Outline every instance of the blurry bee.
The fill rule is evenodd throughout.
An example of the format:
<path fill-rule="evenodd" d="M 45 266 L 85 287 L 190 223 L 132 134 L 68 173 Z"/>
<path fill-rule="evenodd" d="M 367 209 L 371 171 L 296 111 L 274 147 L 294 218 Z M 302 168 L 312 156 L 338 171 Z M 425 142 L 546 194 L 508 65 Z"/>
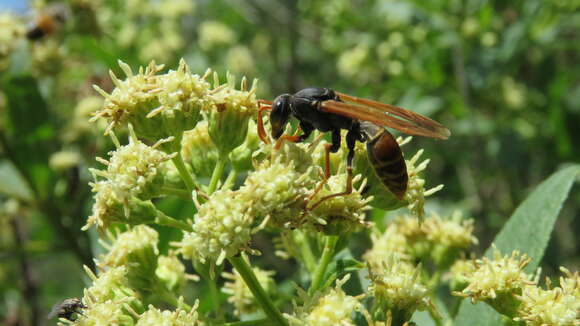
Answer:
<path fill-rule="evenodd" d="M 326 179 L 330 177 L 329 152 L 338 152 L 341 141 L 341 129 L 347 130 L 346 140 L 348 149 L 347 162 L 347 183 L 345 192 L 324 197 L 310 209 L 329 198 L 352 193 L 352 166 L 356 141 L 366 142 L 367 154 L 376 174 L 385 186 L 401 201 L 407 189 L 408 176 L 405 162 L 400 147 L 392 135 L 384 127 L 389 127 L 408 134 L 447 140 L 451 132 L 439 123 L 424 116 L 399 107 L 367 99 L 360 98 L 337 92 L 327 88 L 306 88 L 294 94 L 284 94 L 279 96 L 272 102 L 260 100 L 260 113 L 258 117 L 258 133 L 263 142 L 268 142 L 261 118 L 262 109 L 270 109 L 271 136 L 276 139 L 300 142 L 308 138 L 314 129 L 332 133 L 332 145 L 326 147 Z M 298 118 L 303 135 L 298 136 L 281 135 L 291 115 Z"/>
<path fill-rule="evenodd" d="M 56 317 L 60 318 L 64 318 L 70 321 L 75 321 L 77 316 L 72 316 L 76 314 L 82 314 L 82 310 L 88 308 L 82 302 L 79 298 L 70 298 L 64 300 L 61 302 L 54 305 L 51 311 L 48 316 L 48 320 Z"/>
<path fill-rule="evenodd" d="M 66 21 L 68 14 L 67 8 L 62 4 L 55 4 L 48 7 L 36 17 L 26 33 L 27 39 L 34 41 L 42 39 L 54 33 L 62 27 Z"/>

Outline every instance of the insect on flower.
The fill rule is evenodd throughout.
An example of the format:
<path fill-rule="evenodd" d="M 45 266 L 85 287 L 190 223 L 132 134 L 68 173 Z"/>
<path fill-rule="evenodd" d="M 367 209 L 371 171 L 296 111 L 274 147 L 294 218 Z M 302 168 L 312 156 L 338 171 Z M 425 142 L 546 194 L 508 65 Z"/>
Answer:
<path fill-rule="evenodd" d="M 407 188 L 408 176 L 405 162 L 400 147 L 392 135 L 384 127 L 389 127 L 407 134 L 442 139 L 447 139 L 450 135 L 450 131 L 436 121 L 403 108 L 367 99 L 360 98 L 337 92 L 327 88 L 305 88 L 292 95 L 288 94 L 279 95 L 273 102 L 261 100 L 258 118 L 258 133 L 263 142 L 268 143 L 261 116 L 262 111 L 270 109 L 271 136 L 278 141 L 277 146 L 281 146 L 281 141 L 301 142 L 308 138 L 314 129 L 324 132 L 332 132 L 332 144 L 326 147 L 325 181 L 330 177 L 329 153 L 339 151 L 341 141 L 341 129 L 347 130 L 346 140 L 348 149 L 347 162 L 347 183 L 345 191 L 324 197 L 310 209 L 315 207 L 325 200 L 334 197 L 352 193 L 352 166 L 356 141 L 366 142 L 368 158 L 380 180 L 400 201 L 403 197 Z M 298 119 L 302 135 L 282 135 L 285 126 L 292 115 Z"/>
<path fill-rule="evenodd" d="M 88 308 L 82 302 L 79 298 L 68 298 L 54 305 L 51 311 L 48 316 L 48 319 L 51 319 L 55 317 L 64 318 L 70 321 L 74 321 L 77 319 L 72 316 L 75 314 L 82 314 L 82 309 Z"/>
<path fill-rule="evenodd" d="M 33 22 L 27 31 L 26 34 L 27 39 L 34 41 L 42 39 L 54 33 L 64 25 L 68 15 L 67 8 L 62 4 L 55 4 L 49 6 L 35 17 Z"/>

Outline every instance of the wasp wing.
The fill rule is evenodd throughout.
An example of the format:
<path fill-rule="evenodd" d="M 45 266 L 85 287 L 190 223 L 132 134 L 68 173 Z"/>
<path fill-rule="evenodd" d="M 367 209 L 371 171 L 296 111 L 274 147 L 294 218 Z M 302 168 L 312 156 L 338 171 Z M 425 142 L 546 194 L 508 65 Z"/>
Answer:
<path fill-rule="evenodd" d="M 439 123 L 427 117 L 399 107 L 367 99 L 360 98 L 337 92 L 336 93 L 340 99 L 348 103 L 336 101 L 326 101 L 321 103 L 321 107 L 323 111 L 339 114 L 355 119 L 366 120 L 382 126 L 390 127 L 411 135 L 415 135 L 443 139 L 447 139 L 450 135 L 450 131 Z"/>

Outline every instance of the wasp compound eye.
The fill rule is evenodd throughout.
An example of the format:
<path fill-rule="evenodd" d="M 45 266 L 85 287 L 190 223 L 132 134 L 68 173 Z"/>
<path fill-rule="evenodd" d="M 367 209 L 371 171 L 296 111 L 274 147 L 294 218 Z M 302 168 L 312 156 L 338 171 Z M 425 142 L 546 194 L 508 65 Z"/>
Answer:
<path fill-rule="evenodd" d="M 288 93 L 277 97 L 274 101 L 272 105 L 272 109 L 270 115 L 270 122 L 272 130 L 271 134 L 274 139 L 278 139 L 283 134 L 284 128 L 289 119 L 291 114 L 290 103 L 291 97 Z"/>

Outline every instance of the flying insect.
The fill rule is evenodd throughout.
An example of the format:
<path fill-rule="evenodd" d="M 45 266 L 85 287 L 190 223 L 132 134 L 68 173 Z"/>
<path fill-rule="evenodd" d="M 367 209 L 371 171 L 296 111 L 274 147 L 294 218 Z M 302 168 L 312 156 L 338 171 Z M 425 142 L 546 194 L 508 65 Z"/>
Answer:
<path fill-rule="evenodd" d="M 326 156 L 325 179 L 330 177 L 329 154 L 339 151 L 341 141 L 341 129 L 347 130 L 346 141 L 348 150 L 347 159 L 347 182 L 345 191 L 324 197 L 310 209 L 314 208 L 321 202 L 329 198 L 348 194 L 352 192 L 352 167 L 356 141 L 366 142 L 368 157 L 376 174 L 385 186 L 401 201 L 407 189 L 408 176 L 405 162 L 400 147 L 392 135 L 384 127 L 389 127 L 410 135 L 424 136 L 439 139 L 447 139 L 451 134 L 449 130 L 437 122 L 427 117 L 399 107 L 367 99 L 352 96 L 334 91 L 328 88 L 305 88 L 294 94 L 284 94 L 279 96 L 272 102 L 260 100 L 260 109 L 258 117 L 258 133 L 263 142 L 268 142 L 261 115 L 263 110 L 271 110 L 270 114 L 271 136 L 279 142 L 286 140 L 294 142 L 301 142 L 307 139 L 314 130 L 332 133 L 332 144 L 326 147 Z M 302 135 L 283 135 L 283 131 L 291 116 L 297 117 Z"/>
<path fill-rule="evenodd" d="M 68 14 L 67 8 L 62 4 L 54 4 L 49 6 L 37 15 L 31 25 L 26 32 L 26 38 L 32 41 L 37 41 L 55 33 L 58 30 L 65 24 Z"/>
<path fill-rule="evenodd" d="M 55 318 L 53 317 L 64 318 L 70 321 L 74 321 L 77 319 L 72 315 L 78 314 L 82 314 L 82 309 L 88 308 L 82 302 L 79 298 L 68 298 L 54 305 L 51 311 L 48 316 L 48 320 L 49 319 Z"/>

